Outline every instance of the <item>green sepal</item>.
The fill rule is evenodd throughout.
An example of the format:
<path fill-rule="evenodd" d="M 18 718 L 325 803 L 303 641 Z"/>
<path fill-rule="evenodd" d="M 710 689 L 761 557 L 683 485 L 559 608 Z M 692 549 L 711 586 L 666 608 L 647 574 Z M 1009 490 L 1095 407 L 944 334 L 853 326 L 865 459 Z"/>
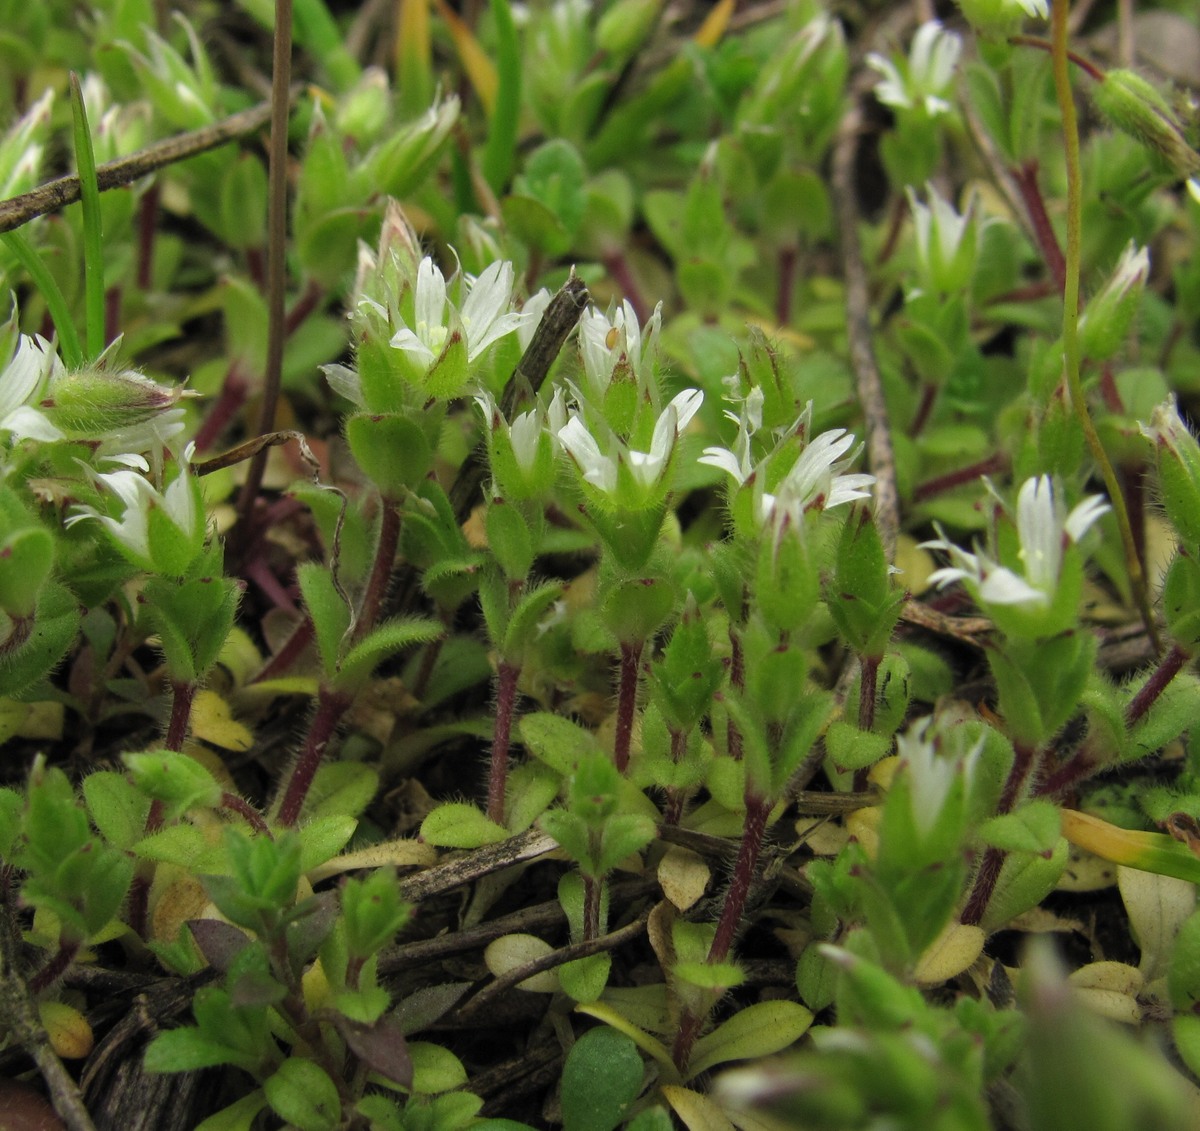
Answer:
<path fill-rule="evenodd" d="M 6 536 L 0 539 L 0 611 L 16 618 L 25 618 L 34 615 L 39 593 L 49 578 L 54 565 L 54 543 L 49 531 L 36 522 L 17 529 L 10 528 Z M 7 513 L 0 513 L 7 524 L 13 517 Z"/>
<path fill-rule="evenodd" d="M 529 576 L 537 549 L 532 528 L 520 508 L 509 503 L 503 497 L 493 497 L 488 504 L 485 513 L 485 523 L 489 547 L 507 578 L 511 581 L 523 582 Z"/>
<path fill-rule="evenodd" d="M 662 578 L 645 577 L 620 580 L 607 589 L 602 599 L 601 614 L 604 624 L 621 643 L 637 646 L 642 644 L 657 631 L 672 612 L 675 601 L 675 591 L 670 582 Z"/>
<path fill-rule="evenodd" d="M 883 655 L 904 603 L 905 593 L 896 591 L 891 581 L 888 562 L 876 524 L 869 507 L 857 507 L 845 522 L 837 548 L 833 578 L 826 592 L 826 603 L 831 615 L 850 647 L 862 656 L 875 657 Z"/>
<path fill-rule="evenodd" d="M 397 500 L 418 486 L 428 473 L 432 464 L 432 448 L 425 429 L 404 413 L 380 414 L 357 413 L 347 418 L 345 425 L 346 439 L 358 465 L 386 499 Z"/>
<path fill-rule="evenodd" d="M 1162 590 L 1162 607 L 1168 630 L 1173 640 L 1189 652 L 1200 650 L 1200 561 L 1181 550 L 1173 559 L 1167 571 Z"/>
<path fill-rule="evenodd" d="M 815 609 L 819 594 L 819 573 L 805 540 L 805 532 L 785 530 L 779 538 L 763 537 L 755 575 L 754 596 L 755 604 L 764 623 L 778 634 L 796 631 L 805 625 Z"/>

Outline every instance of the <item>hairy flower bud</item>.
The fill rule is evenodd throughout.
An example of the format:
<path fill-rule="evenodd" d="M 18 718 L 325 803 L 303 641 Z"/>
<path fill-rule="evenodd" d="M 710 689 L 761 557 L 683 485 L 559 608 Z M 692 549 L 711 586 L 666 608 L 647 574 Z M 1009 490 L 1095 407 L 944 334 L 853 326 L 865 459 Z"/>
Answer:
<path fill-rule="evenodd" d="M 1181 177 L 1192 177 L 1200 172 L 1200 154 L 1188 143 L 1178 118 L 1162 94 L 1149 82 L 1133 71 L 1125 69 L 1109 70 L 1103 81 L 1095 84 L 1092 90 L 1093 103 L 1101 115 L 1112 125 L 1158 154 L 1169 168 Z"/>

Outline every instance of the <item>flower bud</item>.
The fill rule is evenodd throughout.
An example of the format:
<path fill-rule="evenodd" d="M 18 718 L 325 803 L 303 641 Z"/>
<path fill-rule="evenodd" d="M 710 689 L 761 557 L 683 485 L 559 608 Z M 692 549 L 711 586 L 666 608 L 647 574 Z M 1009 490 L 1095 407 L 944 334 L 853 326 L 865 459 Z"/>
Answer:
<path fill-rule="evenodd" d="M 1092 90 L 1093 102 L 1100 114 L 1111 124 L 1158 154 L 1170 169 L 1181 177 L 1191 177 L 1200 172 L 1200 154 L 1187 142 L 1182 126 L 1172 108 L 1154 86 L 1135 72 L 1125 69 L 1108 70 L 1103 81 L 1095 84 Z"/>
<path fill-rule="evenodd" d="M 47 392 L 39 407 L 47 418 L 69 438 L 94 441 L 108 433 L 142 424 L 174 407 L 187 393 L 182 386 L 173 388 L 159 384 L 132 369 L 106 370 L 98 365 L 68 373 L 57 367 L 51 375 Z"/>
<path fill-rule="evenodd" d="M 1079 325 L 1080 344 L 1084 355 L 1093 360 L 1101 361 L 1109 359 L 1120 349 L 1126 338 L 1138 308 L 1150 267 L 1149 252 L 1130 241 L 1123 253 L 1112 276 L 1105 285 L 1089 302 Z"/>
<path fill-rule="evenodd" d="M 1179 535 L 1182 547 L 1193 553 L 1200 547 L 1200 446 L 1180 417 L 1173 398 L 1154 408 L 1149 425 L 1141 425 L 1142 434 L 1154 443 L 1156 465 L 1162 503 L 1172 524 Z"/>

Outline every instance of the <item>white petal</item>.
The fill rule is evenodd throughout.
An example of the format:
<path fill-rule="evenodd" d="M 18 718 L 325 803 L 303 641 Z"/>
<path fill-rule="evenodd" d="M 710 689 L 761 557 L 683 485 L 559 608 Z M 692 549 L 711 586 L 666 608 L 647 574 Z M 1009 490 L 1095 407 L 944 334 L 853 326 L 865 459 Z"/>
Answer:
<path fill-rule="evenodd" d="M 443 326 L 446 301 L 446 282 L 442 273 L 428 256 L 421 261 L 418 270 L 414 305 L 417 328 Z M 393 339 L 392 345 L 399 344 Z"/>
<path fill-rule="evenodd" d="M 676 410 L 678 416 L 676 427 L 677 433 L 682 433 L 703 403 L 704 395 L 702 391 L 694 389 L 687 389 L 676 395 L 669 404 Z"/>
<path fill-rule="evenodd" d="M 736 456 L 727 449 L 719 447 L 710 447 L 705 449 L 698 462 L 718 468 L 728 473 L 739 484 L 743 482 L 747 476 L 743 475 L 743 471 Z"/>
<path fill-rule="evenodd" d="M 63 433 L 41 413 L 28 405 L 21 405 L 11 411 L 0 420 L 0 431 L 10 432 L 15 439 L 25 438 L 49 442 L 62 438 Z"/>
<path fill-rule="evenodd" d="M 1111 509 L 1104 497 L 1099 495 L 1089 497 L 1076 506 L 1066 520 L 1063 528 L 1072 541 L 1078 543 L 1092 524 Z"/>
<path fill-rule="evenodd" d="M 987 575 L 979 586 L 979 597 L 982 602 L 994 604 L 1040 607 L 1046 607 L 1050 601 L 1049 595 L 1039 588 L 1035 588 L 1011 571 L 1004 567 L 998 567 Z"/>

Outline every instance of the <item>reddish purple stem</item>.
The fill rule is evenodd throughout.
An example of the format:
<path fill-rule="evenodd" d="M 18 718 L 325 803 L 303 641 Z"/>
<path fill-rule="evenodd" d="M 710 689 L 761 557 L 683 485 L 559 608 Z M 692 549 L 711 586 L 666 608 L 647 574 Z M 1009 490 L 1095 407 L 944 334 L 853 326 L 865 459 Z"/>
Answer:
<path fill-rule="evenodd" d="M 521 667 L 502 660 L 497 670 L 497 687 L 496 716 L 489 772 L 488 805 L 488 817 L 499 825 L 504 823 L 504 805 L 512 726 L 518 692 L 518 684 Z"/>
<path fill-rule="evenodd" d="M 644 645 L 640 642 L 636 644 L 622 643 L 619 678 L 618 703 L 614 747 L 614 759 L 617 768 L 622 774 L 626 773 L 629 759 L 640 672 L 640 661 Z"/>

